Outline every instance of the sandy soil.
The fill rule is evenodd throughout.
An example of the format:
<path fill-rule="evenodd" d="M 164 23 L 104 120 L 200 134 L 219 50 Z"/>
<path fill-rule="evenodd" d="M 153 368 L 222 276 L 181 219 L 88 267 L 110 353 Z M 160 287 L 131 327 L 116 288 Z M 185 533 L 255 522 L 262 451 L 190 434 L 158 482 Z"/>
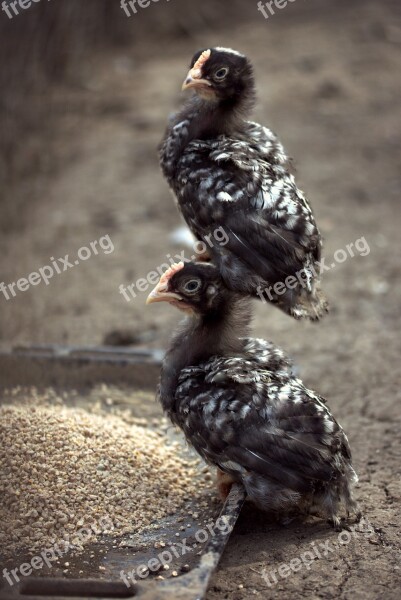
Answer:
<path fill-rule="evenodd" d="M 168 236 L 181 223 L 157 164 L 156 149 L 168 114 L 179 101 L 179 89 L 189 58 L 197 46 L 226 45 L 246 51 L 255 64 L 259 95 L 256 118 L 277 131 L 297 167 L 298 182 L 311 200 L 324 236 L 327 264 L 337 264 L 325 274 L 324 285 L 333 307 L 329 316 L 318 325 L 294 322 L 272 308 L 255 305 L 255 332 L 280 344 L 294 356 L 305 382 L 327 397 L 332 410 L 347 431 L 360 477 L 357 496 L 374 530 L 373 534 L 357 533 L 346 543 L 322 521 L 293 522 L 284 526 L 246 507 L 208 594 L 208 599 L 289 598 L 398 599 L 400 582 L 399 552 L 400 448 L 400 295 L 399 262 L 401 243 L 399 232 L 400 148 L 401 137 L 399 122 L 401 32 L 398 13 L 387 4 L 365 1 L 305 11 L 295 3 L 267 22 L 260 16 L 255 21 L 165 47 L 150 41 L 146 49 L 99 57 L 94 69 L 77 73 L 76 85 L 54 90 L 51 111 L 60 113 L 53 150 L 57 169 L 20 183 L 24 195 L 33 197 L 0 238 L 0 250 L 3 260 L 2 281 L 10 283 L 67 254 L 75 261 L 78 249 L 108 234 L 115 250 L 107 254 L 102 251 L 63 273 L 6 301 L 1 294 L 1 343 L 6 346 L 26 342 L 101 343 L 113 330 L 128 330 L 132 336 L 163 348 L 179 316 L 166 307 L 145 308 L 145 291 L 127 303 L 119 292 L 119 285 L 134 282 L 181 250 Z M 311 544 L 332 543 L 334 551 L 289 574 L 269 586 L 262 576 L 311 550 Z M 371 251 L 336 263 L 335 252 L 363 237 Z"/>

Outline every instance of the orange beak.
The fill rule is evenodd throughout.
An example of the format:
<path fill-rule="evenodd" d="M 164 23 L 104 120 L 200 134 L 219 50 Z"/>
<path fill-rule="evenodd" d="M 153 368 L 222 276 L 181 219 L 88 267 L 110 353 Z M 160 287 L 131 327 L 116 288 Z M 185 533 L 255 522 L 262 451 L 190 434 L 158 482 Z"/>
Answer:
<path fill-rule="evenodd" d="M 178 294 L 168 291 L 168 284 L 164 281 L 159 281 L 159 282 L 149 295 L 146 301 L 146 305 L 153 303 L 165 301 L 169 302 L 178 301 L 182 299 Z"/>
<path fill-rule="evenodd" d="M 195 88 L 199 90 L 201 89 L 205 90 L 211 88 L 211 82 L 201 77 L 201 73 L 200 69 L 192 68 L 188 73 L 184 81 L 182 86 L 182 90 L 186 90 L 188 89 Z"/>

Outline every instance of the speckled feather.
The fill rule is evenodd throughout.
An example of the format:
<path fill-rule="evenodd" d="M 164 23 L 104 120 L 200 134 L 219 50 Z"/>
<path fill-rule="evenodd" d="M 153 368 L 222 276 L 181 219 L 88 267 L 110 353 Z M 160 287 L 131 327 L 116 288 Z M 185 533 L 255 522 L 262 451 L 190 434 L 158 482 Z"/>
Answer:
<path fill-rule="evenodd" d="M 251 318 L 249 301 L 225 288 L 215 265 L 186 263 L 179 271 L 172 271 L 168 289 L 178 295 L 192 311 L 174 338 L 164 360 L 158 397 L 170 420 L 182 429 L 188 441 L 204 459 L 243 483 L 251 500 L 264 509 L 281 511 L 297 507 L 322 514 L 338 525 L 341 505 L 348 511 L 358 512 L 352 496 L 352 486 L 357 478 L 351 462 L 351 453 L 346 435 L 331 413 L 322 397 L 304 386 L 294 373 L 290 359 L 270 342 L 245 336 Z M 185 293 L 187 281 L 202 281 L 198 291 L 190 294 Z"/>
<path fill-rule="evenodd" d="M 244 294 L 256 295 L 258 286 L 264 289 L 299 273 L 303 274 L 303 280 L 292 282 L 292 289 L 288 288 L 284 294 L 278 296 L 272 288 L 266 298 L 296 318 L 318 319 L 327 309 L 327 304 L 319 289 L 319 266 L 321 247 L 321 237 L 309 204 L 288 169 L 288 159 L 281 144 L 274 133 L 267 128 L 247 120 L 238 118 L 239 108 L 232 121 L 225 115 L 219 120 L 227 125 L 212 127 L 209 122 L 211 118 L 206 103 L 195 96 L 172 120 L 160 149 L 160 163 L 164 174 L 176 197 L 178 205 L 189 227 L 198 239 L 204 239 L 218 227 L 223 226 L 229 241 L 223 245 L 215 244 L 210 250 L 213 259 L 219 267 L 227 286 Z"/>
<path fill-rule="evenodd" d="M 322 514 L 335 520 L 342 499 L 350 510 L 353 505 L 348 489 L 349 484 L 357 479 L 351 464 L 351 454 L 347 438 L 320 396 L 304 387 L 301 381 L 293 377 L 289 370 L 268 370 L 256 357 L 247 359 L 238 357 L 226 358 L 212 357 L 207 362 L 181 370 L 174 398 L 175 410 L 168 413 L 172 421 L 180 427 L 191 444 L 203 458 L 243 483 L 251 500 L 263 509 L 283 511 L 305 503 Z M 272 354 L 266 361 L 273 368 L 277 365 L 272 347 Z"/>

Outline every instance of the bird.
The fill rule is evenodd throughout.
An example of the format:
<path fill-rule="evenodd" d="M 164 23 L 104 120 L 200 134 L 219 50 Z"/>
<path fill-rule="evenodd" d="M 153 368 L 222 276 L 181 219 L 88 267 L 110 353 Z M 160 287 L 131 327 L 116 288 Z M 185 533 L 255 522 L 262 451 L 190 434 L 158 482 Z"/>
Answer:
<path fill-rule="evenodd" d="M 309 389 L 294 375 L 292 362 L 283 351 L 270 342 L 249 337 L 251 314 L 250 299 L 227 289 L 216 265 L 210 262 L 181 262 L 171 266 L 163 275 L 148 297 L 147 304 L 165 301 L 185 312 L 185 318 L 174 335 L 163 362 L 157 396 L 168 418 L 183 431 L 188 442 L 205 461 L 218 468 L 218 488 L 222 496 L 226 496 L 233 482 L 242 483 L 250 500 L 259 508 L 279 515 L 297 512 L 319 515 L 331 522 L 336 529 L 342 528 L 341 510 L 345 509 L 348 517 L 353 513 L 360 517 L 352 489 L 358 478 L 352 464 L 351 451 L 347 437 L 320 395 Z"/>
<path fill-rule="evenodd" d="M 244 295 L 249 295 L 276 306 L 295 319 L 319 320 L 328 310 L 328 303 L 320 287 L 320 272 L 322 239 L 310 206 L 290 171 L 290 162 L 278 138 L 269 128 L 248 120 L 255 103 L 256 92 L 252 64 L 246 56 L 229 48 L 216 47 L 199 50 L 192 58 L 189 71 L 183 83 L 183 89 L 195 92 L 181 109 L 171 118 L 159 147 L 159 160 L 162 171 L 172 191 L 184 219 L 197 240 L 202 241 L 209 240 L 214 229 L 223 226 L 228 240 L 223 244 L 213 244 L 209 249 L 209 257 L 218 267 L 227 287 Z"/>

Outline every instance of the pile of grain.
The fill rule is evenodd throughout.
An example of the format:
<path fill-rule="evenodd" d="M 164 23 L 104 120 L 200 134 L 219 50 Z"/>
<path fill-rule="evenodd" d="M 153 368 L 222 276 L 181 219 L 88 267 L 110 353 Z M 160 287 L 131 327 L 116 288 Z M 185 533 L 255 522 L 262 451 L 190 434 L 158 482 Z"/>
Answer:
<path fill-rule="evenodd" d="M 198 495 L 199 484 L 194 477 L 194 464 L 179 457 L 175 445 L 167 445 L 164 436 L 140 426 L 129 424 L 118 416 L 91 414 L 82 409 L 59 406 L 2 406 L 0 411 L 0 545 L 10 556 L 23 549 L 33 552 L 67 540 L 75 549 L 82 550 L 85 543 L 97 541 L 97 535 L 110 533 L 116 537 L 128 532 L 137 532 L 147 528 L 154 522 L 171 514 L 189 498 Z M 78 530 L 84 530 L 87 534 L 77 535 Z"/>

